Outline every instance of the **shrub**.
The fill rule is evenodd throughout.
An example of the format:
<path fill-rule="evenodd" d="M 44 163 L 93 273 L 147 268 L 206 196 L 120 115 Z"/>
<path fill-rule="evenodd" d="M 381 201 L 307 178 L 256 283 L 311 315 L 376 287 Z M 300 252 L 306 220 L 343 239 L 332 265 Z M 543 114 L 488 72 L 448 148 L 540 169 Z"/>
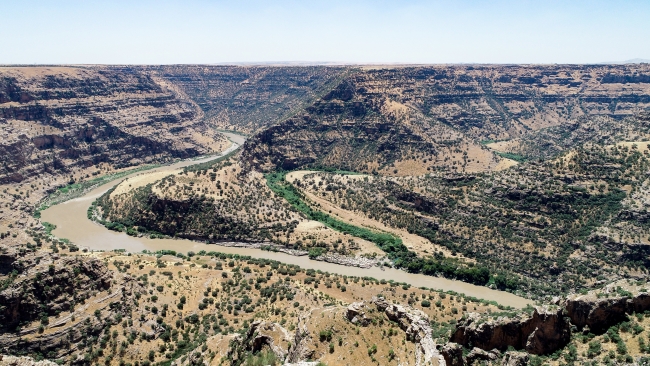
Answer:
<path fill-rule="evenodd" d="M 332 331 L 330 330 L 321 330 L 319 333 L 319 338 L 321 342 L 327 341 L 331 341 L 332 337 Z"/>

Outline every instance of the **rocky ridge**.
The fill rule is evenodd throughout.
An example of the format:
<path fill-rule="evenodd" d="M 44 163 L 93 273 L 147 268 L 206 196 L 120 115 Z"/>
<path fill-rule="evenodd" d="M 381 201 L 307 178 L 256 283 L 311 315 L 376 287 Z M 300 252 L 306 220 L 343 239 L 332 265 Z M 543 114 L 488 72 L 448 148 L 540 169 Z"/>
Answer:
<path fill-rule="evenodd" d="M 525 352 L 521 355 L 512 354 L 503 357 L 502 364 L 522 362 L 523 354 L 547 355 L 564 348 L 572 338 L 572 334 L 603 333 L 610 327 L 625 321 L 634 314 L 639 314 L 650 310 L 648 283 L 638 283 L 628 280 L 622 280 L 607 285 L 600 289 L 581 295 L 573 294 L 563 300 L 555 298 L 556 305 L 535 306 L 530 312 L 493 314 L 481 314 L 471 313 L 460 319 L 449 343 L 439 348 L 448 365 L 470 365 L 478 359 L 493 361 L 501 358 L 501 353 L 510 348 Z M 463 357 L 463 347 L 471 348 L 471 352 Z"/>
<path fill-rule="evenodd" d="M 571 130 L 596 118 L 608 118 L 615 121 L 641 114 L 650 108 L 650 85 L 646 82 L 649 71 L 647 65 L 587 66 L 574 65 L 528 66 L 443 66 L 354 69 L 334 88 L 303 111 L 260 132 L 251 138 L 246 149 L 246 161 L 257 169 L 270 170 L 275 168 L 292 169 L 300 167 L 326 167 L 392 175 L 418 164 L 425 168 L 443 167 L 455 171 L 483 171 L 495 168 L 497 160 L 480 143 L 524 137 L 539 130 L 556 127 L 561 131 Z M 416 174 L 424 174 L 428 170 L 420 168 Z M 467 153 L 464 159 L 458 154 Z"/>
<path fill-rule="evenodd" d="M 406 334 L 408 340 L 417 344 L 418 346 L 416 354 L 416 365 L 421 365 L 428 364 L 433 358 L 437 361 L 439 365 L 444 365 L 444 360 L 437 350 L 433 339 L 431 335 L 432 331 L 429 322 L 428 316 L 422 312 L 408 306 L 404 306 L 387 302 L 383 297 L 373 297 L 370 303 L 374 305 L 378 311 L 384 312 L 389 320 L 396 322 L 399 326 Z M 366 311 L 369 311 L 365 302 L 357 302 L 348 306 L 346 316 L 350 322 L 363 326 L 368 326 L 371 321 L 366 315 Z"/>
<path fill-rule="evenodd" d="M 569 319 L 565 318 L 561 307 L 552 305 L 534 307 L 532 314 L 522 314 L 516 317 L 512 318 L 506 316 L 497 318 L 491 321 L 484 321 L 480 315 L 471 313 L 459 322 L 455 332 L 451 338 L 451 342 L 458 343 L 466 346 L 470 345 L 485 350 L 497 349 L 503 352 L 510 347 L 533 354 L 548 354 L 565 346 L 569 341 L 571 332 Z"/>

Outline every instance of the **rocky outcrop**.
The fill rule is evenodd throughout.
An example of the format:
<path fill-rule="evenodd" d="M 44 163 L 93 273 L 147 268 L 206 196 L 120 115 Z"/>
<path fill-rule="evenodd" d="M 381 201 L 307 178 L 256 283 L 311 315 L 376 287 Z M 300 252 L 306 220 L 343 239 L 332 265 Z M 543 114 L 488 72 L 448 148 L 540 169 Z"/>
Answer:
<path fill-rule="evenodd" d="M 294 340 L 289 350 L 285 362 L 290 363 L 299 363 L 305 360 L 310 359 L 313 354 L 314 346 L 308 327 L 309 316 L 301 315 L 298 322 L 294 335 Z"/>
<path fill-rule="evenodd" d="M 465 363 L 468 365 L 479 365 L 487 363 L 491 363 L 495 362 L 498 358 L 498 352 L 490 352 L 474 347 L 467 355 L 465 358 Z"/>
<path fill-rule="evenodd" d="M 588 327 L 591 332 L 599 333 L 605 331 L 611 326 L 627 319 L 627 314 L 640 313 L 650 309 L 650 294 L 648 291 L 650 288 L 646 282 L 640 285 L 631 283 L 627 280 L 621 280 L 608 285 L 601 290 L 596 290 L 584 295 L 572 295 L 567 298 L 564 305 L 567 313 L 572 323 L 580 329 Z"/>
<path fill-rule="evenodd" d="M 406 306 L 395 304 L 391 304 L 382 297 L 373 297 L 370 303 L 374 305 L 378 311 L 384 312 L 389 320 L 396 322 L 402 330 L 406 332 L 407 339 L 419 346 L 416 350 L 416 365 L 426 364 L 435 358 L 440 364 L 444 364 L 444 358 L 438 351 L 431 335 L 431 329 L 427 315 L 419 310 Z M 366 326 L 371 322 L 366 315 L 366 309 L 367 305 L 363 302 L 357 302 L 348 306 L 346 313 L 346 318 L 353 323 Z"/>
<path fill-rule="evenodd" d="M 20 356 L 0 355 L 0 366 L 57 366 L 57 364 L 49 360 L 45 360 L 37 361 L 30 357 Z"/>
<path fill-rule="evenodd" d="M 356 324 L 363 326 L 367 326 L 371 321 L 366 315 L 365 307 L 365 302 L 363 301 L 361 302 L 356 302 L 349 305 L 347 309 L 346 316 L 351 323 Z"/>
<path fill-rule="evenodd" d="M 269 349 L 276 355 L 278 359 L 283 360 L 288 356 L 292 338 L 288 331 L 279 324 L 266 321 L 259 320 L 252 323 L 247 333 L 234 339 L 230 344 L 228 352 L 228 358 L 235 360 L 242 360 L 247 352 L 257 353 L 265 348 Z"/>
<path fill-rule="evenodd" d="M 457 328 L 450 341 L 466 346 L 474 346 L 484 350 L 498 349 L 503 352 L 509 347 L 535 354 L 548 354 L 565 346 L 570 341 L 570 321 L 563 314 L 563 310 L 560 306 L 549 305 L 536 307 L 532 314 L 520 314 L 512 317 L 502 316 L 495 319 L 485 319 L 478 314 L 472 313 L 459 321 Z"/>
<path fill-rule="evenodd" d="M 507 351 L 504 355 L 500 363 L 504 366 L 524 366 L 528 365 L 530 356 L 526 352 Z"/>
<path fill-rule="evenodd" d="M 111 285 L 112 275 L 103 262 L 92 258 L 76 258 L 70 257 L 58 258 L 54 255 L 50 262 L 42 262 L 25 273 L 11 285 L 0 293 L 0 322 L 3 332 L 12 329 L 21 322 L 28 322 L 38 318 L 51 316 L 70 309 L 91 296 L 91 292 L 108 289 Z"/>
<path fill-rule="evenodd" d="M 278 324 L 266 321 L 259 321 L 259 320 L 252 323 L 247 335 L 250 342 L 251 351 L 256 352 L 260 351 L 264 347 L 268 347 L 279 359 L 283 359 L 287 356 L 288 350 L 288 346 L 291 340 L 291 336 L 287 330 Z"/>
<path fill-rule="evenodd" d="M 463 356 L 463 347 L 456 343 L 451 342 L 440 346 L 439 350 L 444 359 L 447 366 L 463 366 L 465 363 Z"/>
<path fill-rule="evenodd" d="M 643 312 L 650 309 L 649 283 L 621 280 L 610 284 L 601 289 L 592 291 L 583 295 L 570 295 L 563 302 L 558 298 L 553 300 L 557 305 L 536 306 L 532 314 L 521 313 L 508 316 L 493 317 L 471 313 L 459 321 L 456 330 L 450 339 L 450 343 L 441 349 L 441 353 L 450 360 L 458 361 L 458 345 L 476 347 L 485 351 L 496 350 L 503 351 L 510 347 L 532 354 L 549 354 L 565 346 L 570 340 L 572 325 L 582 330 L 601 334 L 611 326 L 626 320 L 629 314 Z M 504 363 L 515 364 L 525 364 L 525 353 L 509 353 L 504 356 Z"/>
<path fill-rule="evenodd" d="M 524 366 L 528 365 L 529 358 L 529 354 L 525 352 L 512 351 L 508 351 L 501 355 L 501 352 L 495 349 L 488 351 L 474 347 L 465 357 L 463 354 L 463 347 L 459 344 L 451 342 L 438 347 L 447 366 L 481 365 L 486 363 L 495 365 L 510 366 Z"/>
<path fill-rule="evenodd" d="M 347 256 L 336 253 L 326 253 L 328 254 L 321 255 L 314 258 L 316 260 L 348 266 L 363 268 L 371 268 L 379 262 L 378 260 L 362 257 L 361 256 L 355 257 Z"/>

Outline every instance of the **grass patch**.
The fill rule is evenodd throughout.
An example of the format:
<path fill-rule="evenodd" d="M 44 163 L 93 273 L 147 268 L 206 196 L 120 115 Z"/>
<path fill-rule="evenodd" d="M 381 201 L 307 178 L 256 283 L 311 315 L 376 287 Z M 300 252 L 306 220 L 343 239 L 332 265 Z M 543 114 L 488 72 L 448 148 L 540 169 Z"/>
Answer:
<path fill-rule="evenodd" d="M 520 163 L 522 163 L 528 160 L 528 158 L 522 155 L 510 153 L 500 152 L 496 152 L 496 154 L 504 158 L 510 159 L 516 161 Z"/>

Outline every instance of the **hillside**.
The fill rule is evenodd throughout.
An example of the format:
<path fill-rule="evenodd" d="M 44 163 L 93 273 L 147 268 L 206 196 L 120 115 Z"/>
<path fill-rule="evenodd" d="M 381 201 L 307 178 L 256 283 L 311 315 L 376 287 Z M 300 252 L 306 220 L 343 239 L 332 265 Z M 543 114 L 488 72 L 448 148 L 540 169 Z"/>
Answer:
<path fill-rule="evenodd" d="M 650 65 L 478 65 L 326 67 L 169 65 L 159 66 L 0 67 L 0 123 L 1 129 L 0 206 L 0 356 L 0 365 L 53 360 L 63 365 L 157 365 L 504 365 L 645 364 L 650 358 L 648 269 L 650 265 Z M 42 209 L 74 198 L 77 214 L 94 221 L 85 223 L 103 232 L 97 243 L 142 243 L 143 252 L 97 251 L 53 235 L 55 227 L 40 220 Z M 417 278 L 426 286 L 443 281 L 510 298 L 536 304 L 518 310 L 467 296 L 393 281 L 348 275 L 354 270 Z M 148 170 L 174 160 L 223 151 L 232 144 L 217 129 L 233 130 L 250 136 L 242 147 L 219 158 Z M 270 260 L 219 252 L 219 245 L 230 253 L 254 253 L 314 268 L 345 268 L 339 275 Z M 113 180 L 115 186 L 107 190 L 90 190 Z M 171 247 L 152 253 L 160 241 Z"/>
<path fill-rule="evenodd" d="M 207 163 L 160 176 L 156 174 L 143 174 L 140 178 L 128 179 L 102 196 L 96 203 L 93 219 L 115 231 L 126 231 L 132 235 L 152 235 L 187 238 L 215 243 L 230 241 L 244 242 L 254 246 L 260 245 L 294 254 L 308 254 L 314 258 L 322 252 L 361 264 L 374 263 L 364 257 L 384 257 L 383 251 L 370 242 L 351 235 L 338 232 L 317 221 L 306 218 L 270 189 L 263 175 L 255 172 L 247 173 L 242 170 L 236 155 L 216 162 Z"/>
<path fill-rule="evenodd" d="M 396 175 L 423 174 L 435 168 L 466 172 L 492 170 L 497 166 L 498 159 L 479 143 L 520 138 L 553 127 L 561 134 L 598 119 L 615 121 L 635 116 L 650 108 L 650 85 L 648 81 L 648 65 L 573 66 L 569 65 L 535 66 L 502 65 L 478 66 L 454 66 L 363 68 L 353 70 L 329 93 L 295 116 L 271 126 L 251 138 L 245 151 L 245 160 L 254 167 L 263 170 L 324 167 Z M 527 148 L 519 151 L 537 157 L 544 154 L 544 149 Z"/>
<path fill-rule="evenodd" d="M 546 162 L 531 161 L 496 173 L 468 175 L 427 174 L 422 176 L 388 177 L 340 173 L 296 172 L 283 176 L 258 174 L 244 171 L 234 158 L 191 172 L 178 172 L 144 187 L 120 188 L 134 183 L 127 181 L 98 200 L 100 222 L 114 229 L 145 233 L 150 232 L 214 242 L 233 240 L 267 243 L 283 250 L 308 251 L 313 258 L 326 253 L 357 260 L 373 252 L 379 261 L 411 272 L 445 276 L 515 292 L 531 298 L 549 300 L 554 296 L 599 286 L 606 281 L 621 278 L 645 278 L 650 258 L 646 212 L 649 158 L 648 142 L 623 142 L 610 146 L 589 144 Z"/>
<path fill-rule="evenodd" d="M 67 266 L 42 264 L 29 270 L 26 276 L 0 292 L 4 305 L 20 301 L 16 289 L 34 290 L 50 309 L 24 311 L 17 317 L 10 306 L 0 308 L 3 330 L 13 329 L 21 334 L 22 340 L 8 332 L 0 338 L 0 348 L 12 352 L 37 353 L 70 364 L 153 364 L 173 361 L 177 364 L 254 365 L 253 360 L 266 358 L 267 365 L 289 360 L 319 359 L 330 365 L 368 363 L 393 364 L 431 361 L 437 364 L 439 354 L 435 347 L 450 335 L 457 321 L 466 312 L 498 312 L 503 308 L 477 299 L 368 278 L 335 275 L 271 261 L 228 255 L 216 252 L 183 254 L 171 252 L 140 254 L 108 253 L 76 254 L 63 249 L 59 252 Z M 81 279 L 88 287 L 80 288 L 73 298 L 65 298 L 66 287 Z M 374 302 L 373 297 L 384 297 L 387 304 L 401 304 L 399 311 L 384 313 L 383 304 Z M 419 319 L 423 319 L 426 328 L 417 329 Z M 27 309 L 26 301 L 22 300 L 21 309 Z"/>
<path fill-rule="evenodd" d="M 288 181 L 321 209 L 326 209 L 341 219 L 370 228 L 385 225 L 400 231 L 395 231 L 408 244 L 408 233 L 422 240 L 412 240 L 410 250 L 420 252 L 423 258 L 455 257 L 461 255 L 489 268 L 491 272 L 502 272 L 495 284 L 500 288 L 522 291 L 531 297 L 546 296 L 547 300 L 554 295 L 596 286 L 619 277 L 641 278 L 646 276 L 650 257 L 647 224 L 645 220 L 648 157 L 647 142 L 623 142 L 612 146 L 589 145 L 568 152 L 555 160 L 523 163 L 514 168 L 490 174 L 462 175 L 431 175 L 412 177 L 353 176 L 331 173 L 292 174 L 287 176 Z M 409 271 L 437 273 L 440 269 L 427 269 L 431 264 L 424 260 L 405 260 L 397 263 Z"/>

